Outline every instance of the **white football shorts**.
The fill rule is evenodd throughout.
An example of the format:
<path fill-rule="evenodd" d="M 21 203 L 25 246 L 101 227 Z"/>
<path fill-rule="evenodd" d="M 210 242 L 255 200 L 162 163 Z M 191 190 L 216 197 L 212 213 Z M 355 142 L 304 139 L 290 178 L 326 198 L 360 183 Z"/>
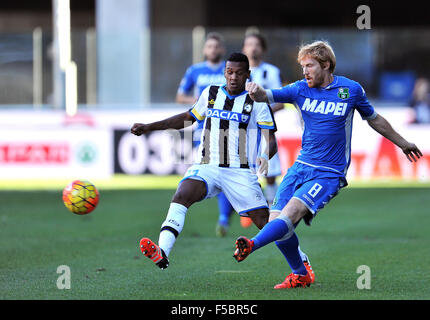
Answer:
<path fill-rule="evenodd" d="M 257 209 L 269 207 L 259 183 L 257 175 L 252 173 L 251 169 L 222 167 L 208 164 L 197 164 L 190 167 L 185 174 L 181 182 L 187 179 L 195 179 L 205 182 L 207 189 L 207 193 L 205 199 L 211 198 L 216 196 L 222 191 L 225 195 L 234 209 L 239 215 L 247 217 L 247 212 Z"/>

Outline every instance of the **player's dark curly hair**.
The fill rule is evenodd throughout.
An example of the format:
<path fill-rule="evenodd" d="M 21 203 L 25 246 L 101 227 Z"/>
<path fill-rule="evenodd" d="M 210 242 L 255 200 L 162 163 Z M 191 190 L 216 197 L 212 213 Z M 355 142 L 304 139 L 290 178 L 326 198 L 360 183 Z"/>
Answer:
<path fill-rule="evenodd" d="M 246 65 L 246 70 L 249 70 L 249 62 L 248 57 L 244 54 L 239 52 L 235 52 L 231 54 L 227 60 L 227 61 L 236 62 L 244 62 Z"/>

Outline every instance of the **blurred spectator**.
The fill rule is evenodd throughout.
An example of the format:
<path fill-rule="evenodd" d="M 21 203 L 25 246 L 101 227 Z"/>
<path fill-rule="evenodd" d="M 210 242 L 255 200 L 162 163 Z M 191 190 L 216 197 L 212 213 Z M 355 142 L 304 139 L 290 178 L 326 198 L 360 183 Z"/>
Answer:
<path fill-rule="evenodd" d="M 282 80 L 279 68 L 264 61 L 264 57 L 267 50 L 267 42 L 264 36 L 260 33 L 250 32 L 244 38 L 242 51 L 249 59 L 251 74 L 250 81 L 258 84 L 267 89 L 276 89 L 282 87 Z M 267 184 L 265 190 L 265 195 L 270 205 L 272 203 L 275 197 L 277 189 L 276 177 L 281 175 L 281 166 L 278 152 L 269 160 L 269 168 L 266 180 Z M 284 104 L 280 103 L 271 104 L 272 112 L 276 112 L 284 108 Z M 241 222 L 242 226 L 246 226 L 246 221 L 251 221 L 250 218 L 241 217 Z"/>
<path fill-rule="evenodd" d="M 197 100 L 203 90 L 209 85 L 213 85 L 217 84 L 221 85 L 225 83 L 224 72 L 225 63 L 222 59 L 225 53 L 224 41 L 222 36 L 218 33 L 212 32 L 207 35 L 203 50 L 205 61 L 193 65 L 188 68 L 179 86 L 176 98 L 176 103 L 190 104 L 194 104 Z"/>
<path fill-rule="evenodd" d="M 414 123 L 425 123 L 430 124 L 430 83 L 428 79 L 424 78 L 418 78 L 415 83 L 410 104 L 414 111 L 415 115 Z"/>
<path fill-rule="evenodd" d="M 186 72 L 181 81 L 177 92 L 176 99 L 177 103 L 192 105 L 196 102 L 203 90 L 210 85 L 221 85 L 225 84 L 224 70 L 225 66 L 225 62 L 223 59 L 225 52 L 224 39 L 222 35 L 215 32 L 210 32 L 206 37 L 203 49 L 203 54 L 205 58 L 205 61 L 194 64 L 187 68 Z M 199 146 L 201 133 L 204 123 L 198 123 L 193 133 L 193 146 L 195 149 Z"/>

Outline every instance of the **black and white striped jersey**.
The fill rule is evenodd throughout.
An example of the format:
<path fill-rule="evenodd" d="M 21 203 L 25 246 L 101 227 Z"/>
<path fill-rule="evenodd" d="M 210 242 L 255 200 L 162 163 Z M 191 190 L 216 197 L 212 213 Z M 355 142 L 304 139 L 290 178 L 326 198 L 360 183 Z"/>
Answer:
<path fill-rule="evenodd" d="M 234 96 L 229 95 L 225 87 L 212 85 L 205 88 L 200 96 L 198 100 L 190 110 L 193 117 L 199 122 L 204 121 L 203 129 L 200 139 L 200 144 L 195 162 L 197 164 L 213 164 L 221 167 L 244 168 L 254 168 L 262 139 L 261 134 L 261 129 L 269 129 L 276 130 L 276 126 L 271 109 L 268 104 L 264 103 L 254 102 L 245 91 L 238 95 Z"/>
<path fill-rule="evenodd" d="M 249 81 L 257 83 L 265 89 L 277 89 L 282 87 L 281 77 L 279 68 L 271 64 L 264 62 L 262 62 L 259 66 L 250 68 L 251 74 Z"/>

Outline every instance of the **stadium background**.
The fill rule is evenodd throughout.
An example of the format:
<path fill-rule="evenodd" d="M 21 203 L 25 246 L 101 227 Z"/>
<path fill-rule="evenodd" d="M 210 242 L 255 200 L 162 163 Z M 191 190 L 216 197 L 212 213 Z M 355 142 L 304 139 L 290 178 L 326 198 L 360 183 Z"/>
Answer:
<path fill-rule="evenodd" d="M 142 291 L 118 289 L 135 283 L 120 276 L 123 260 L 91 256 L 99 249 L 92 241 L 102 241 L 104 236 L 122 234 L 114 248 L 132 258 L 126 265 L 145 279 L 160 277 L 145 260 L 140 262 L 135 241 L 145 232 L 156 236 L 176 185 L 190 163 L 190 143 L 182 132 L 178 138 L 162 132 L 139 138 L 127 133 L 132 123 L 153 121 L 178 113 L 190 107 L 174 103 L 178 85 L 187 67 L 203 59 L 201 50 L 205 34 L 215 30 L 225 37 L 227 52 L 240 51 L 244 34 L 250 30 L 258 30 L 268 39 L 268 51 L 265 60 L 278 66 L 286 84 L 302 77 L 296 58 L 298 45 L 316 39 L 326 39 L 333 45 L 337 58 L 336 74 L 344 75 L 360 82 L 377 111 L 386 117 L 401 134 L 417 144 L 425 156 L 416 164 L 410 164 L 393 144 L 378 136 L 356 114 L 352 145 L 352 163 L 348 175 L 351 188 L 345 192 L 345 197 L 326 209 L 331 215 L 322 217 L 316 227 L 316 239 L 308 229 L 302 231 L 310 240 L 304 240 L 310 251 L 321 260 L 319 268 L 321 282 L 310 296 L 275 295 L 261 284 L 265 279 L 256 276 L 246 298 L 266 299 L 319 298 L 331 276 L 329 258 L 350 251 L 348 244 L 337 243 L 332 254 L 311 241 L 316 240 L 327 245 L 352 233 L 356 240 L 351 246 L 370 245 L 363 252 L 363 264 L 372 259 L 372 246 L 381 247 L 381 259 L 391 257 L 396 269 L 392 275 L 400 278 L 399 283 L 366 295 L 354 288 L 356 260 L 345 258 L 348 265 L 337 278 L 339 284 L 325 297 L 331 299 L 370 299 L 375 298 L 428 299 L 430 295 L 425 283 L 415 294 L 405 283 L 406 272 L 401 262 L 412 254 L 421 265 L 429 265 L 428 256 L 420 251 L 429 241 L 425 228 L 428 223 L 430 172 L 430 124 L 413 124 L 414 111 L 409 105 L 414 84 L 419 77 L 430 78 L 430 38 L 428 14 L 411 3 L 408 7 L 391 2 L 389 11 L 384 2 L 316 2 L 306 7 L 299 2 L 281 1 L 220 1 L 122 0 L 70 1 L 70 15 L 68 19 L 67 1 L 1 1 L 0 6 L 0 194 L 3 204 L 0 210 L 1 247 L 0 281 L 2 288 L 0 297 L 6 299 L 37 298 L 233 299 L 237 297 L 233 286 L 224 296 L 192 287 L 176 288 L 165 279 L 159 280 L 173 290 L 170 296 L 151 286 Z M 229 257 L 236 236 L 242 233 L 253 234 L 257 229 L 242 230 L 235 219 L 227 239 L 215 239 L 214 230 L 217 214 L 216 203 L 211 200 L 194 207 L 180 245 L 197 251 L 196 239 L 210 244 L 220 243 L 217 254 Z M 101 190 L 100 207 L 88 217 L 71 216 L 62 206 L 60 192 L 69 180 L 79 178 L 89 179 Z M 296 112 L 288 106 L 277 114 L 279 150 L 284 173 L 294 160 L 300 147 L 300 127 Z M 223 288 L 223 281 L 243 280 L 248 272 L 253 272 L 276 256 L 279 266 L 283 263 L 273 247 L 244 272 L 236 265 L 214 270 L 218 288 Z M 60 292 L 55 286 L 55 266 L 70 263 L 77 280 L 71 293 Z M 356 25 L 357 7 L 365 3 L 371 8 L 371 30 L 359 30 Z M 112 288 L 107 279 L 88 285 L 87 279 L 101 278 L 108 272 L 118 273 L 118 287 Z M 183 262 L 167 278 L 180 274 L 190 280 L 192 266 Z M 23 236 L 34 243 L 29 257 L 20 240 Z M 370 232 L 361 235 L 354 227 L 358 221 Z M 402 216 L 416 222 L 404 231 Z M 217 259 L 207 259 L 208 266 L 219 265 Z M 73 259 L 63 252 L 70 245 Z M 197 278 L 205 282 L 206 274 L 197 274 Z M 375 220 L 372 214 L 375 209 L 381 216 Z M 375 261 L 375 268 L 382 268 L 382 261 Z M 99 295 L 90 290 L 91 286 L 97 286 Z M 393 249 L 405 257 L 393 256 Z M 28 265 L 36 257 L 36 267 Z M 180 248 L 174 259 L 181 259 Z M 332 227 L 333 235 L 324 233 Z M 283 275 L 273 274 L 273 281 Z M 58 38 L 54 27 L 58 21 Z M 60 18 L 55 20 L 55 7 Z M 387 218 L 392 228 L 387 228 Z"/>

